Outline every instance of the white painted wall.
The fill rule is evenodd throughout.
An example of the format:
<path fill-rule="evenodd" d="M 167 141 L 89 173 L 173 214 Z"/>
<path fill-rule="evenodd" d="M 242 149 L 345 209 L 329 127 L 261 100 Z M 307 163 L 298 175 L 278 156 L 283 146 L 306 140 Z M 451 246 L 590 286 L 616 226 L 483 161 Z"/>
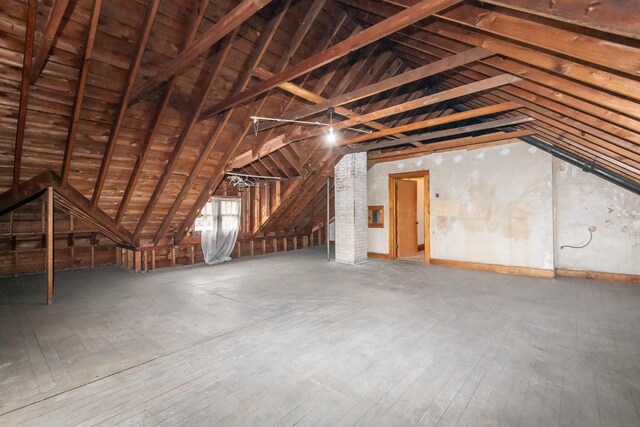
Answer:
<path fill-rule="evenodd" d="M 577 168 L 558 159 L 553 159 L 553 172 L 555 192 L 556 218 L 556 267 L 560 268 L 630 274 L 640 274 L 640 197 L 593 175 L 584 172 Z M 583 249 L 559 248 L 563 245 L 581 246 L 586 243 L 589 237 L 588 227 L 596 227 L 591 243 Z"/>
<path fill-rule="evenodd" d="M 368 229 L 368 252 L 388 254 L 388 174 L 421 170 L 430 170 L 431 238 L 431 258 L 545 269 L 560 268 L 630 274 L 640 274 L 640 197 L 557 159 L 522 142 L 468 151 L 460 151 L 428 155 L 417 158 L 375 165 L 368 173 L 368 204 L 385 206 L 385 229 Z M 560 249 L 561 245 L 586 243 L 590 225 L 596 229 L 592 243 L 584 249 Z"/>
<path fill-rule="evenodd" d="M 385 229 L 369 229 L 368 252 L 388 253 L 388 174 L 425 169 L 430 171 L 431 239 L 431 258 L 548 269 L 553 268 L 553 228 L 551 183 L 552 175 L 550 156 L 521 142 L 471 151 L 459 151 L 428 155 L 417 158 L 375 165 L 369 172 L 368 204 L 385 204 Z"/>

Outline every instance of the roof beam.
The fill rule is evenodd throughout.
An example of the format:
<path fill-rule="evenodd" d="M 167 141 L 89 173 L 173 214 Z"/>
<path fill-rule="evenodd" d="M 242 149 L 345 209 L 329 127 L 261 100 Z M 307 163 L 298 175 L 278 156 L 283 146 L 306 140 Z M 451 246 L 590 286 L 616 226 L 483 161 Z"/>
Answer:
<path fill-rule="evenodd" d="M 138 39 L 134 58 L 131 62 L 129 68 L 126 82 L 119 102 L 118 111 L 111 128 L 108 141 L 106 145 L 91 202 L 94 207 L 98 205 L 104 185 L 121 127 L 124 121 L 129 101 L 142 59 L 159 6 L 161 0 L 154 0 L 148 5 L 141 33 Z"/>
<path fill-rule="evenodd" d="M 289 67 L 282 72 L 236 95 L 231 96 L 204 112 L 201 119 L 205 119 L 213 116 L 240 103 L 245 102 L 279 85 L 316 69 L 345 55 L 432 15 L 460 2 L 460 0 L 422 0 L 416 4 L 381 22 L 360 32 L 349 38 L 295 65 Z"/>
<path fill-rule="evenodd" d="M 39 77 L 47 59 L 51 48 L 63 18 L 69 2 L 68 0 L 54 0 L 48 16 L 40 43 L 36 51 L 31 76 L 32 85 L 36 82 Z"/>
<path fill-rule="evenodd" d="M 37 10 L 37 0 L 28 0 L 27 5 L 26 23 L 24 49 L 22 75 L 18 115 L 16 131 L 14 154 L 13 177 L 13 184 L 12 186 L 14 193 L 18 192 L 20 181 L 21 164 L 24 139 L 29 96 L 30 91 L 34 41 Z"/>
<path fill-rule="evenodd" d="M 426 155 L 432 153 L 442 151 L 449 151 L 454 149 L 471 148 L 481 148 L 478 145 L 490 144 L 498 142 L 508 142 L 514 139 L 522 136 L 531 135 L 532 131 L 521 130 L 510 132 L 496 132 L 481 136 L 457 138 L 449 140 L 434 143 L 426 144 L 423 147 L 411 148 L 404 150 L 389 152 L 368 154 L 368 159 L 376 161 L 391 161 Z"/>
<path fill-rule="evenodd" d="M 224 45 L 220 47 L 217 53 L 209 58 L 203 67 L 203 72 L 207 69 L 206 63 L 213 67 L 213 71 L 208 75 L 206 82 L 196 82 L 193 92 L 197 95 L 195 104 L 190 113 L 187 119 L 179 137 L 172 151 L 168 161 L 137 225 L 134 232 L 134 240 L 137 241 L 172 175 L 174 169 L 190 135 L 197 123 L 197 118 L 206 103 L 209 93 L 214 84 L 218 79 L 237 33 L 237 29 L 226 38 Z"/>
<path fill-rule="evenodd" d="M 152 142 L 159 128 L 161 119 L 169 106 L 169 102 L 175 89 L 178 76 L 174 75 L 169 80 L 169 82 L 159 102 L 151 122 L 144 140 L 141 145 L 141 149 L 131 174 L 116 215 L 116 224 L 120 224 L 123 218 L 136 186 L 141 173 L 148 158 L 151 151 Z M 189 26 L 186 37 L 183 44 L 183 48 L 189 47 L 192 43 L 196 36 L 210 0 L 196 0 L 192 13 Z"/>
<path fill-rule="evenodd" d="M 348 149 L 347 152 L 358 152 L 367 151 L 409 144 L 413 142 L 421 142 L 450 136 L 503 127 L 507 127 L 532 121 L 535 119 L 527 116 L 521 115 L 513 117 L 488 121 L 476 124 L 415 135 L 413 135 L 395 140 L 381 142 L 363 145 Z"/>
<path fill-rule="evenodd" d="M 200 171 L 210 156 L 212 151 L 217 144 L 224 129 L 235 110 L 231 109 L 221 116 L 216 118 L 216 123 L 209 136 L 207 144 L 203 149 L 181 189 L 179 193 L 175 198 L 169 211 L 164 217 L 162 222 L 153 239 L 155 245 L 161 239 L 187 195 Z M 251 78 L 251 72 L 262 59 L 266 51 L 291 4 L 291 0 L 281 2 L 273 18 L 271 19 L 253 51 L 243 67 L 243 70 L 235 84 L 233 93 L 237 93 L 245 89 Z M 215 179 L 226 167 L 228 162 L 227 157 L 231 157 L 235 151 L 234 147 L 232 153 L 227 152 L 220 162 L 216 171 L 211 177 Z M 249 128 L 247 127 L 245 131 L 236 141 L 238 146 Z M 198 120 L 196 115 L 193 120 Z"/>
<path fill-rule="evenodd" d="M 621 114 L 615 111 L 616 107 L 620 111 L 631 111 L 630 105 L 635 105 L 632 101 L 622 99 L 583 85 L 553 75 L 514 61 L 492 57 L 470 67 L 470 68 L 480 70 L 489 75 L 498 72 L 508 72 L 526 79 L 513 85 L 543 97 L 557 105 L 561 104 L 570 108 L 574 111 L 582 111 L 618 126 L 631 130 L 636 134 L 640 132 L 640 122 L 626 115 Z M 429 54 L 423 60 L 432 61 L 434 54 L 437 58 L 452 51 L 458 51 L 462 45 L 438 36 L 434 36 L 438 43 L 423 41 L 416 39 L 409 39 L 405 42 L 400 42 L 396 47 L 402 54 L 422 59 L 422 53 Z M 556 91 L 546 85 L 557 88 Z M 611 131 L 614 135 L 617 131 Z"/>
<path fill-rule="evenodd" d="M 258 150 L 249 150 L 237 156 L 233 164 L 233 168 L 239 168 L 244 166 L 287 145 L 291 142 L 287 139 L 282 139 L 280 134 L 280 136 L 264 142 Z M 316 93 L 322 90 L 317 90 L 313 92 L 291 83 L 283 83 L 280 87 L 293 94 L 309 101 L 316 103 L 324 102 L 327 100 Z M 350 110 L 343 107 L 337 107 L 335 112 L 346 117 L 355 118 L 362 117 Z M 375 121 L 367 121 L 362 124 L 364 124 L 378 130 L 386 130 L 388 127 Z M 266 78 L 273 74 L 261 69 L 254 73 L 261 78 Z M 351 75 L 352 79 L 356 75 Z M 329 82 L 325 80 L 325 85 Z"/>
<path fill-rule="evenodd" d="M 552 51 L 565 56 L 637 77 L 640 73 L 640 49 L 609 40 L 567 30 L 544 23 L 526 19 L 468 4 L 464 4 L 443 14 L 436 15 L 441 19 L 471 28 L 483 30 L 501 37 L 505 37 L 512 41 Z M 613 58 L 624 58 L 624 60 L 610 60 Z M 636 15 L 638 8 L 636 4 Z"/>
<path fill-rule="evenodd" d="M 400 126 L 383 131 L 363 135 L 339 142 L 336 146 L 343 146 L 380 138 L 391 135 L 396 131 L 407 132 L 459 121 L 510 111 L 521 107 L 517 102 L 505 102 L 499 104 L 473 109 L 463 112 L 456 113 L 412 123 Z"/>
<path fill-rule="evenodd" d="M 533 2 L 529 0 L 482 0 L 482 4 L 489 4 L 538 16 L 613 34 L 636 39 L 640 39 L 640 20 L 637 19 L 638 5 L 635 0 L 627 0 L 600 2 L 595 2 L 591 0 L 555 0 L 551 2 Z"/>
<path fill-rule="evenodd" d="M 493 53 L 483 48 L 473 48 L 463 52 L 447 57 L 419 68 L 413 69 L 402 74 L 377 82 L 365 87 L 359 88 L 350 92 L 299 110 L 283 115 L 282 119 L 296 120 L 316 114 L 326 110 L 331 107 L 335 108 L 355 101 L 375 95 L 388 90 L 403 86 L 416 81 L 462 66 L 466 64 L 486 58 L 493 55 Z M 277 126 L 277 124 L 266 127 L 260 130 L 268 129 Z"/>
<path fill-rule="evenodd" d="M 85 42 L 82 64 L 78 79 L 72 112 L 67 134 L 67 140 L 64 155 L 61 173 L 61 185 L 65 186 L 68 180 L 73 153 L 84 95 L 90 66 L 98 23 L 103 0 L 93 0 Z"/>
<path fill-rule="evenodd" d="M 130 102 L 133 103 L 152 92 L 162 83 L 174 75 L 180 72 L 194 60 L 212 46 L 237 28 L 245 21 L 269 3 L 272 0 L 243 0 L 239 5 L 221 19 L 209 29 L 193 43 L 165 65 L 153 76 L 146 81 L 133 92 Z"/>
<path fill-rule="evenodd" d="M 486 62 L 504 63 L 521 70 L 518 74 L 525 78 L 538 79 L 541 84 L 554 87 L 572 94 L 591 92 L 585 99 L 605 105 L 615 111 L 640 118 L 640 105 L 636 102 L 611 95 L 605 91 L 613 92 L 640 101 L 640 83 L 635 80 L 597 68 L 591 67 L 538 50 L 529 48 L 479 31 L 469 30 L 448 22 L 435 21 L 425 25 L 416 25 L 420 30 L 412 32 L 410 37 L 418 37 L 425 41 L 446 38 L 448 42 L 469 44 L 486 48 L 515 61 L 498 57 L 492 58 Z M 350 0 L 349 4 L 370 13 L 361 15 L 362 19 L 368 22 L 377 22 L 379 19 L 372 19 L 371 13 L 384 18 L 389 13 L 393 13 L 399 9 L 388 4 L 381 3 L 374 8 L 363 0 Z M 607 91 L 592 89 L 571 81 L 576 80 Z M 383 15 L 381 6 L 386 6 L 390 9 Z"/>
<path fill-rule="evenodd" d="M 496 76 L 459 87 L 443 91 L 414 100 L 384 108 L 382 109 L 340 122 L 334 123 L 334 130 L 338 130 L 354 126 L 369 121 L 379 119 L 452 99 L 457 98 L 492 89 L 522 80 L 518 77 L 507 74 Z M 290 138 L 289 142 L 316 137 L 324 134 L 324 130 L 320 129 L 306 133 Z"/>
<path fill-rule="evenodd" d="M 226 150 L 224 155 L 217 165 L 215 173 L 213 174 L 203 188 L 196 202 L 191 208 L 189 212 L 177 230 L 174 236 L 174 242 L 179 244 L 186 235 L 193 224 L 198 213 L 206 201 L 218 186 L 224 177 L 224 174 L 234 157 L 237 149 L 247 133 L 251 128 L 253 124 L 248 124 L 245 128 L 243 133 L 236 140 L 230 149 Z M 338 25 L 334 28 L 333 32 L 329 34 L 325 42 L 328 45 L 337 34 L 343 23 L 347 16 L 343 11 L 337 21 Z M 254 110 L 259 111 L 267 100 L 263 97 Z M 232 108 L 224 113 L 229 114 L 236 109 Z M 265 50 L 270 39 L 264 42 Z M 327 47 L 322 43 L 320 47 Z"/>

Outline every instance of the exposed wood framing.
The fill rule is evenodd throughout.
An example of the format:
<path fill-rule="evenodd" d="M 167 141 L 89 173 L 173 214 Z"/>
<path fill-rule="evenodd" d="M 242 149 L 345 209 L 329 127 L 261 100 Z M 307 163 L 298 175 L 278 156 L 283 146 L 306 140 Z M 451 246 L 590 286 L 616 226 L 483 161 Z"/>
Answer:
<path fill-rule="evenodd" d="M 61 183 L 64 187 L 67 183 L 70 171 L 71 163 L 76 140 L 79 121 L 88 77 L 99 18 L 103 0 L 93 0 L 85 42 L 82 63 L 78 79 L 71 117 L 68 128 L 67 137 L 61 173 Z"/>
<path fill-rule="evenodd" d="M 143 28 L 139 37 L 134 58 L 129 67 L 128 74 L 124 89 L 121 95 L 120 102 L 117 110 L 117 114 L 113 122 L 103 156 L 92 198 L 92 206 L 97 206 L 99 202 L 102 192 L 118 137 L 125 118 L 130 96 L 139 71 L 142 59 L 161 0 L 153 0 L 147 7 L 147 13 L 144 20 Z"/>
<path fill-rule="evenodd" d="M 214 116 L 221 112 L 238 104 L 251 99 L 283 83 L 314 70 L 347 54 L 434 14 L 455 4 L 461 0 L 423 0 L 380 23 L 368 28 L 312 57 L 307 59 L 260 83 L 211 107 L 203 114 L 202 119 Z"/>
<path fill-rule="evenodd" d="M 25 31 L 22 76 L 20 91 L 20 95 L 14 151 L 13 178 L 13 191 L 17 194 L 20 183 L 22 153 L 24 141 L 29 97 L 30 92 L 34 42 L 37 7 L 37 0 L 28 0 L 27 4 L 26 27 Z"/>
<path fill-rule="evenodd" d="M 168 63 L 152 77 L 147 80 L 132 94 L 130 102 L 135 102 L 154 90 L 162 83 L 181 71 L 191 63 L 196 58 L 202 54 L 217 42 L 232 32 L 246 20 L 259 10 L 270 2 L 270 0 L 243 0 L 240 4 L 221 19 L 175 58 Z"/>
<path fill-rule="evenodd" d="M 47 60 L 49 53 L 59 29 L 69 2 L 68 0 L 54 0 L 51 7 L 40 42 L 35 54 L 31 76 L 31 83 L 35 84 L 38 79 Z"/>

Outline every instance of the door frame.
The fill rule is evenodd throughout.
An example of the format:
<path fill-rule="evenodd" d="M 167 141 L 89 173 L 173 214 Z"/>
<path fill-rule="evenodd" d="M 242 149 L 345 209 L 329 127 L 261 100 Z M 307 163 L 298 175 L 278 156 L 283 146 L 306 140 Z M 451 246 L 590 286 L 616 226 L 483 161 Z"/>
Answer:
<path fill-rule="evenodd" d="M 397 205 L 396 182 L 403 179 L 412 178 L 424 178 L 423 198 L 424 202 L 423 216 L 424 228 L 424 264 L 431 264 L 430 249 L 430 214 L 429 210 L 430 202 L 429 177 L 429 170 L 417 171 L 389 174 L 388 188 L 389 196 L 389 259 L 397 259 Z"/>

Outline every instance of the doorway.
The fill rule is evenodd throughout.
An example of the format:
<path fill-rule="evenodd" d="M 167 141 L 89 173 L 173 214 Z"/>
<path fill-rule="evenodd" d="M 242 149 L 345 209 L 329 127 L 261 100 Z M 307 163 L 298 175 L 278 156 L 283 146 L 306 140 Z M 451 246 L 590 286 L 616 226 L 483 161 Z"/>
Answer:
<path fill-rule="evenodd" d="M 429 171 L 417 171 L 389 175 L 389 258 L 423 262 L 430 265 L 429 198 Z"/>

